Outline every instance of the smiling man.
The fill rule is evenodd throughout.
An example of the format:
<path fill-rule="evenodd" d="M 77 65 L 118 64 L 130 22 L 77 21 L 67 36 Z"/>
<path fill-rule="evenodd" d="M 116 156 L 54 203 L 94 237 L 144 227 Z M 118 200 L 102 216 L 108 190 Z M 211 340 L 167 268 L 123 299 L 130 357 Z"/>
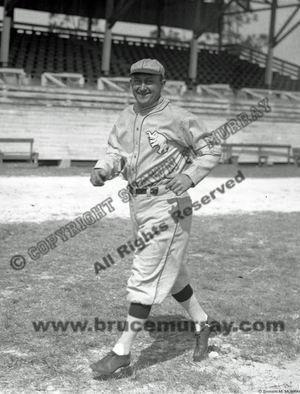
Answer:
<path fill-rule="evenodd" d="M 202 181 L 220 160 L 221 152 L 220 146 L 211 144 L 210 135 L 201 120 L 187 111 L 175 105 L 160 95 L 165 83 L 165 70 L 161 63 L 154 59 L 143 59 L 131 65 L 131 85 L 136 103 L 127 107 L 120 115 L 109 136 L 107 153 L 97 162 L 91 176 L 91 183 L 95 186 L 103 186 L 105 182 L 121 175 L 128 183 L 128 190 L 130 194 L 130 209 L 134 238 L 138 239 L 143 234 L 148 234 L 148 246 L 141 250 L 137 249 L 134 255 L 131 275 L 128 281 L 127 291 L 130 304 L 125 330 L 111 352 L 90 368 L 103 375 L 112 374 L 118 369 L 130 365 L 130 353 L 133 342 L 137 334 L 142 328 L 149 315 L 152 305 L 161 303 L 170 294 L 179 302 L 195 323 L 195 334 L 196 342 L 193 357 L 194 361 L 201 361 L 207 351 L 212 319 L 203 311 L 194 294 L 187 269 L 184 263 L 184 258 L 190 235 L 192 212 L 192 203 L 187 190 Z M 183 211 L 185 215 L 182 221 L 175 223 L 171 214 L 177 210 Z"/>
<path fill-rule="evenodd" d="M 148 107 L 157 102 L 160 97 L 161 91 L 164 86 L 166 81 L 164 80 L 162 75 L 149 74 L 145 74 L 141 72 L 136 73 L 132 74 L 131 82 L 133 94 L 140 108 L 144 108 Z"/>

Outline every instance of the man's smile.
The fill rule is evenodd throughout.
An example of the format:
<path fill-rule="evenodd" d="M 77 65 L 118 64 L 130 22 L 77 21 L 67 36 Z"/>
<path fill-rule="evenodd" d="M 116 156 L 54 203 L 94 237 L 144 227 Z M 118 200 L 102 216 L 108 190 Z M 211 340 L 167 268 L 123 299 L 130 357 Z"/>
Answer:
<path fill-rule="evenodd" d="M 160 75 L 137 73 L 139 74 L 133 74 L 131 78 L 131 82 L 133 93 L 140 107 L 144 108 L 157 102 L 160 97 L 161 91 L 164 86 L 165 82 Z"/>

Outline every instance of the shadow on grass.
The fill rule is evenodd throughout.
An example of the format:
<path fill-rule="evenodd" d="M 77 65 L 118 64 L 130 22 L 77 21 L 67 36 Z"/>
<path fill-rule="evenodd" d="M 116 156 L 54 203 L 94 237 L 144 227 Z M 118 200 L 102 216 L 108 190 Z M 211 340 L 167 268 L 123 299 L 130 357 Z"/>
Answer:
<path fill-rule="evenodd" d="M 156 329 L 148 332 L 148 335 L 155 340 L 151 345 L 142 350 L 136 364 L 118 371 L 111 375 L 105 375 L 93 377 L 96 380 L 105 380 L 126 378 L 135 374 L 137 370 L 145 369 L 150 367 L 173 359 L 183 355 L 188 352 L 192 353 L 195 344 L 194 341 L 194 332 L 193 323 L 182 315 L 177 314 L 173 315 L 158 315 L 147 319 L 155 324 Z M 172 328 L 167 323 L 171 322 L 175 322 L 176 326 Z M 158 323 L 163 323 L 160 330 L 157 328 L 159 327 Z M 212 332 L 211 337 L 215 336 L 217 333 Z M 187 326 L 183 325 L 187 322 Z"/>
<path fill-rule="evenodd" d="M 133 376 L 135 372 L 136 368 L 134 367 L 128 366 L 130 367 L 127 367 L 115 372 L 114 374 L 108 375 L 102 375 L 96 376 L 92 379 L 94 380 L 99 381 L 105 381 L 121 379 L 127 378 Z"/>
<path fill-rule="evenodd" d="M 182 315 L 177 314 L 175 315 L 159 315 L 151 318 L 150 320 L 155 323 L 158 329 L 158 323 L 167 323 L 174 322 L 178 324 L 172 330 L 170 325 L 162 325 L 162 331 L 157 330 L 149 332 L 150 337 L 155 338 L 155 341 L 148 347 L 142 350 L 137 363 L 139 369 L 147 368 L 159 363 L 165 362 L 184 354 L 194 348 L 194 330 L 192 326 L 192 322 Z M 184 322 L 188 322 L 187 330 L 184 330 Z M 163 331 L 166 326 L 167 331 Z"/>

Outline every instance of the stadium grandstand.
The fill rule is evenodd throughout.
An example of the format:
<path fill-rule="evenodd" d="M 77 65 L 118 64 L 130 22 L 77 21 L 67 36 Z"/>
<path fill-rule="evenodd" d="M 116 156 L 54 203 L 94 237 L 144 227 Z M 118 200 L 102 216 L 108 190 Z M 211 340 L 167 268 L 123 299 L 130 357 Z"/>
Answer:
<path fill-rule="evenodd" d="M 4 7 L 3 20 L 1 24 L 0 103 L 0 162 L 24 160 L 35 164 L 52 161 L 66 167 L 76 161 L 96 161 L 105 151 L 108 134 L 121 109 L 133 101 L 128 82 L 129 65 L 142 58 L 156 58 L 165 66 L 167 83 L 164 94 L 175 102 L 200 116 L 210 131 L 217 130 L 224 146 L 222 162 L 271 164 L 276 163 L 299 163 L 300 149 L 300 66 L 273 56 L 274 47 L 298 26 L 300 21 L 291 26 L 292 18 L 288 18 L 279 32 L 275 31 L 276 12 L 282 6 L 279 0 L 265 1 L 225 1 L 136 0 L 100 1 L 96 7 L 91 1 L 61 1 L 35 2 L 31 0 L 1 0 L 0 5 Z M 267 8 L 270 13 L 269 46 L 267 54 L 241 45 L 226 45 L 222 43 L 222 19 L 230 10 L 230 5 L 235 3 L 239 13 L 256 12 Z M 15 8 L 87 17 L 90 22 L 93 18 L 106 19 L 105 32 L 94 32 L 90 23 L 87 30 L 74 30 L 13 21 Z M 172 42 L 159 38 L 113 34 L 112 28 L 119 21 L 158 25 L 158 32 L 163 25 L 193 30 L 193 39 L 188 42 Z M 235 132 L 227 125 L 241 113 L 252 114 L 252 121 Z M 218 45 L 199 44 L 199 37 L 206 32 L 218 33 L 219 37 Z M 299 0 L 285 2 L 296 13 L 300 8 Z M 265 113 L 259 103 L 267 99 L 270 110 Z M 259 111 L 254 119 L 253 108 Z"/>

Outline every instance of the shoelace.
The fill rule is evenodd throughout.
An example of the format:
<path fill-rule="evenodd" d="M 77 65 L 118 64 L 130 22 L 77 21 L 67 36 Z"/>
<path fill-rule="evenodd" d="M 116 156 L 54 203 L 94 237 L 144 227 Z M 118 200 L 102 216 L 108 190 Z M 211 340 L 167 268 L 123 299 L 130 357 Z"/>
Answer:
<path fill-rule="evenodd" d="M 199 346 L 199 342 L 201 334 L 201 333 L 206 327 L 210 328 L 210 325 L 207 323 L 201 328 L 200 332 L 199 332 L 195 334 L 196 340 L 196 346 Z"/>
<path fill-rule="evenodd" d="M 196 347 L 199 347 L 200 335 L 200 333 L 196 333 L 195 335 L 196 339 Z"/>

